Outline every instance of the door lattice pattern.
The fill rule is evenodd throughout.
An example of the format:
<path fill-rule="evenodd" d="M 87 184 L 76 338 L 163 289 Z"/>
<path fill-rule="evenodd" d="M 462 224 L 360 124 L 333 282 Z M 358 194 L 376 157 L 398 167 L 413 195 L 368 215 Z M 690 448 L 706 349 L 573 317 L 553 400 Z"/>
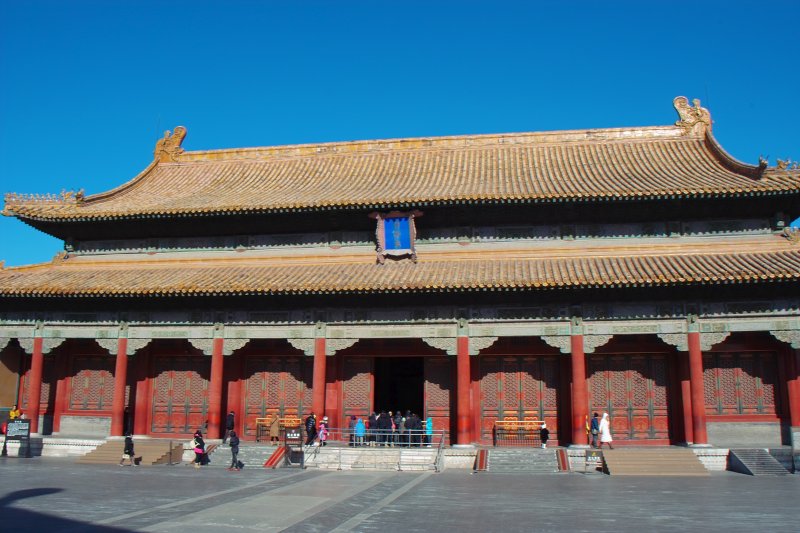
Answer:
<path fill-rule="evenodd" d="M 373 362 L 372 358 L 362 357 L 345 357 L 342 362 L 342 392 L 343 418 L 340 427 L 347 427 L 347 422 L 352 415 L 362 418 L 366 421 L 372 409 L 373 396 L 372 385 Z"/>
<path fill-rule="evenodd" d="M 453 390 L 452 375 L 452 358 L 440 357 L 425 357 L 424 362 L 425 390 L 424 389 L 425 418 L 432 417 L 433 430 L 440 431 L 451 431 L 450 409 Z"/>
<path fill-rule="evenodd" d="M 308 357 L 264 357 L 252 356 L 245 359 L 245 397 L 244 432 L 246 436 L 256 436 L 256 418 L 267 418 L 274 414 L 281 417 L 290 416 L 303 416 L 311 406 L 311 401 L 313 370 L 313 359 Z"/>
<path fill-rule="evenodd" d="M 778 410 L 776 395 L 777 367 L 777 354 L 773 352 L 722 352 L 703 355 L 706 412 L 711 415 L 776 414 Z"/>
<path fill-rule="evenodd" d="M 632 440 L 669 439 L 669 429 L 667 391 L 668 373 L 666 356 L 658 354 L 631 355 L 590 356 L 588 360 L 589 390 L 591 411 L 600 413 L 608 412 L 612 420 L 612 435 L 615 440 Z"/>
<path fill-rule="evenodd" d="M 69 410 L 110 410 L 112 406 L 114 387 L 113 371 L 114 367 L 114 359 L 107 356 L 76 356 L 73 361 L 73 375 L 70 380 L 69 403 Z"/>
<path fill-rule="evenodd" d="M 203 428 L 207 419 L 208 401 L 208 379 L 210 367 L 210 358 L 195 356 L 156 356 L 153 361 L 154 374 L 152 400 L 152 417 L 151 430 L 152 434 L 167 433 L 192 433 L 196 430 Z"/>
<path fill-rule="evenodd" d="M 558 361 L 556 357 L 510 356 L 488 356 L 479 358 L 481 401 L 481 440 L 492 440 L 495 421 L 509 419 L 526 420 L 545 420 L 550 430 L 551 439 L 558 439 L 557 400 L 558 378 Z"/>

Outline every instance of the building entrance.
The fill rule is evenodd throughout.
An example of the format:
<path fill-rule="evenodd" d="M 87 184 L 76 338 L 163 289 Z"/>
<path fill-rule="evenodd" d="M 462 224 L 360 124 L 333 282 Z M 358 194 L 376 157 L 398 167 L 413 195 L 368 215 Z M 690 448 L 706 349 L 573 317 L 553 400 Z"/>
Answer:
<path fill-rule="evenodd" d="M 401 410 L 404 414 L 406 410 L 417 413 L 421 418 L 424 414 L 424 357 L 376 357 L 374 365 L 375 371 L 375 383 L 374 408 L 376 412 Z"/>

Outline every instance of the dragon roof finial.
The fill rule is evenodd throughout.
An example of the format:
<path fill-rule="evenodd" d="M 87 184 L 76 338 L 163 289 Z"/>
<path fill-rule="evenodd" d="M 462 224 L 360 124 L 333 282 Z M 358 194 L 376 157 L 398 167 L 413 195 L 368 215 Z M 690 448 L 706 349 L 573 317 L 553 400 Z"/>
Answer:
<path fill-rule="evenodd" d="M 689 100 L 684 96 L 678 96 L 673 101 L 674 106 L 679 115 L 680 119 L 675 125 L 682 128 L 686 133 L 696 135 L 702 135 L 713 126 L 710 113 L 707 109 L 700 106 L 700 100 L 695 98 L 692 102 L 693 106 L 689 104 Z"/>

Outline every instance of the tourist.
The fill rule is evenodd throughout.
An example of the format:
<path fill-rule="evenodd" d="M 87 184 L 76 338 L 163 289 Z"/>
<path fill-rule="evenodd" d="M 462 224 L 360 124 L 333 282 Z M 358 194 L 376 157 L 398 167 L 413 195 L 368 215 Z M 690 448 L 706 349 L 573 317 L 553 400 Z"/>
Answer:
<path fill-rule="evenodd" d="M 366 429 L 367 429 L 367 446 L 376 446 L 377 421 L 377 417 L 374 411 L 368 417 Z"/>
<path fill-rule="evenodd" d="M 597 412 L 594 412 L 591 422 L 590 426 L 591 440 L 591 446 L 594 448 L 598 448 L 599 420 L 599 416 Z"/>
<path fill-rule="evenodd" d="M 271 445 L 277 446 L 279 444 L 280 434 L 280 424 L 278 416 L 276 412 L 272 417 L 269 424 L 269 431 L 270 441 Z"/>
<path fill-rule="evenodd" d="M 389 440 L 389 437 L 391 433 L 391 428 L 392 422 L 386 411 L 382 411 L 379 416 L 377 422 L 378 434 L 378 441 L 381 446 L 385 446 Z"/>
<path fill-rule="evenodd" d="M 364 439 L 366 431 L 365 425 L 364 421 L 359 417 L 355 425 L 355 446 L 364 446 Z"/>
<path fill-rule="evenodd" d="M 316 418 L 314 413 L 310 413 L 306 419 L 305 424 L 306 436 L 306 440 L 305 445 L 308 446 L 312 445 L 317 436 L 316 423 Z"/>
<path fill-rule="evenodd" d="M 119 466 L 124 466 L 124 462 L 126 459 L 130 461 L 130 466 L 138 466 L 135 461 L 134 443 L 131 435 L 126 433 L 124 441 L 124 447 L 122 457 L 120 461 Z"/>
<path fill-rule="evenodd" d="M 223 436 L 222 444 L 226 444 L 225 443 L 231 431 L 233 431 L 235 426 L 235 414 L 233 410 L 227 415 L 226 419 L 225 432 Z"/>
<path fill-rule="evenodd" d="M 349 443 L 351 447 L 355 446 L 355 436 L 356 416 L 352 414 L 349 421 L 348 421 Z"/>
<path fill-rule="evenodd" d="M 605 411 L 599 424 L 599 433 L 600 437 L 599 448 L 602 449 L 604 443 L 608 444 L 609 449 L 613 450 L 609 416 Z"/>
<path fill-rule="evenodd" d="M 12 421 L 21 418 L 22 414 L 23 413 L 19 410 L 17 405 L 15 404 L 9 412 L 8 417 L 9 421 Z"/>
<path fill-rule="evenodd" d="M 205 446 L 201 431 L 197 430 L 194 434 L 193 439 L 193 450 L 195 454 L 195 458 L 193 462 L 193 466 L 198 469 L 199 469 L 202 464 L 204 464 Z"/>
<path fill-rule="evenodd" d="M 231 462 L 231 466 L 227 469 L 230 471 L 239 471 L 240 469 L 238 458 L 240 440 L 235 431 L 236 430 L 231 429 L 229 434 L 230 440 L 230 446 L 232 459 Z"/>
<path fill-rule="evenodd" d="M 419 447 L 420 443 L 421 433 L 422 429 L 422 425 L 421 420 L 416 413 L 411 413 L 411 417 L 407 418 L 406 427 L 409 432 L 410 438 L 410 446 Z"/>
<path fill-rule="evenodd" d="M 543 422 L 540 431 L 540 436 L 541 446 L 544 450 L 547 446 L 547 442 L 549 439 L 549 430 L 547 426 L 546 422 Z"/>
<path fill-rule="evenodd" d="M 319 425 L 319 429 L 318 433 L 320 444 L 320 446 L 326 446 L 326 442 L 328 438 L 329 430 L 329 424 L 327 416 L 323 416 L 322 420 Z"/>
<path fill-rule="evenodd" d="M 433 422 L 432 417 L 427 417 L 425 424 L 425 444 L 428 448 L 432 446 L 433 426 Z"/>
<path fill-rule="evenodd" d="M 394 442 L 395 446 L 403 446 L 403 433 L 405 429 L 404 424 L 405 419 L 402 415 L 400 410 L 398 410 L 395 415 L 393 420 L 394 428 Z"/>

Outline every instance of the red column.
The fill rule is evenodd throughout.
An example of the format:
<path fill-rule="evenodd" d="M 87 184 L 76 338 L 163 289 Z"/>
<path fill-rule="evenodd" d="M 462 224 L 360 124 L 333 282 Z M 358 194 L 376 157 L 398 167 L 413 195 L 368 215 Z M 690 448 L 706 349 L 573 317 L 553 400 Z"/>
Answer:
<path fill-rule="evenodd" d="M 582 334 L 572 334 L 571 339 L 572 388 L 572 445 L 586 445 L 586 432 L 585 427 L 588 416 L 588 398 L 586 374 L 586 366 Z"/>
<path fill-rule="evenodd" d="M 324 414 L 325 402 L 326 374 L 326 338 L 315 338 L 313 369 L 312 394 L 312 410 L 317 416 L 320 421 Z"/>
<path fill-rule="evenodd" d="M 457 422 L 456 426 L 457 430 L 456 441 L 457 444 L 471 444 L 470 419 L 470 369 L 469 336 L 459 336 L 457 339 L 457 381 L 456 385 L 457 391 Z"/>
<path fill-rule="evenodd" d="M 40 401 L 42 384 L 43 364 L 43 354 L 42 350 L 43 344 L 43 338 L 36 336 L 33 341 L 33 346 L 28 385 L 28 403 L 26 416 L 31 419 L 30 429 L 31 433 L 38 433 L 39 427 Z"/>
<path fill-rule="evenodd" d="M 208 394 L 209 398 L 208 419 L 208 426 L 207 431 L 208 437 L 213 439 L 222 438 L 220 429 L 222 394 L 224 360 L 223 351 L 224 338 L 214 338 L 213 343 L 211 362 L 211 369 Z"/>
<path fill-rule="evenodd" d="M 688 336 L 690 380 L 693 436 L 693 443 L 703 445 L 708 444 L 706 421 L 705 407 L 702 354 L 700 344 L 700 332 L 689 332 Z"/>
<path fill-rule="evenodd" d="M 152 343 L 145 349 L 139 351 L 136 355 L 136 366 L 139 370 L 138 372 L 139 376 L 136 384 L 136 395 L 134 421 L 134 435 L 147 435 L 149 432 L 148 428 L 149 418 L 149 408 L 151 404 L 151 380 L 149 372 L 149 368 L 151 359 Z"/>
<path fill-rule="evenodd" d="M 73 364 L 73 357 L 70 346 L 70 351 L 63 351 L 59 355 L 59 359 L 55 362 L 55 387 L 54 404 L 52 416 L 52 429 L 53 433 L 59 433 L 62 415 L 68 406 L 68 382 L 72 380 L 71 372 Z"/>
<path fill-rule="evenodd" d="M 679 352 L 680 386 L 680 390 L 683 415 L 683 422 L 684 436 L 686 443 L 694 443 L 693 430 L 692 405 L 691 383 L 690 374 L 689 356 L 688 352 Z"/>
<path fill-rule="evenodd" d="M 118 340 L 114 376 L 114 389 L 113 393 L 111 423 L 110 436 L 122 436 L 124 431 L 124 423 L 125 391 L 127 380 L 127 368 L 128 364 L 127 349 L 127 338 L 119 338 Z"/>
<path fill-rule="evenodd" d="M 800 427 L 800 377 L 797 372 L 800 371 L 800 350 L 789 350 L 788 355 L 786 368 L 787 368 L 787 386 L 789 409 L 790 427 Z"/>

